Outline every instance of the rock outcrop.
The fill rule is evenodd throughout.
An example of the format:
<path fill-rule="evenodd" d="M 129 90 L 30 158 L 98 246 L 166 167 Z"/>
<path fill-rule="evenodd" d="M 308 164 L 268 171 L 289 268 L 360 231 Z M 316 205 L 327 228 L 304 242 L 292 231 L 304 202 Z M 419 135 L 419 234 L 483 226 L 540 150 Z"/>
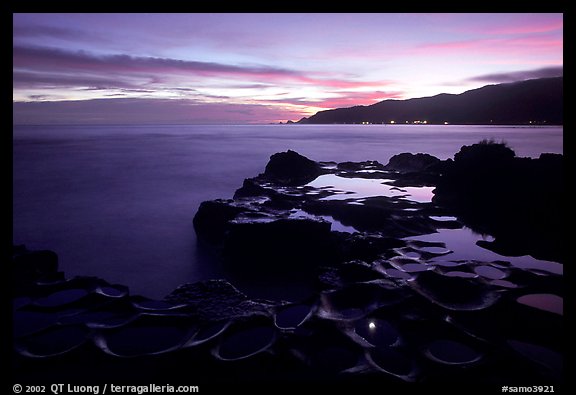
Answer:
<path fill-rule="evenodd" d="M 494 235 L 494 242 L 482 242 L 482 247 L 491 249 L 506 255 L 532 255 L 537 258 L 564 262 L 562 239 L 564 234 L 563 189 L 563 156 L 556 154 L 544 154 L 537 159 L 517 158 L 513 150 L 504 144 L 491 141 L 484 141 L 479 144 L 464 146 L 455 155 L 453 161 L 446 162 L 442 169 L 442 176 L 438 180 L 433 201 L 451 210 L 467 225 L 479 233 Z"/>
<path fill-rule="evenodd" d="M 265 169 L 264 176 L 276 183 L 283 185 L 303 185 L 313 180 L 323 172 L 319 164 L 291 150 L 287 150 L 289 151 L 277 153 L 271 156 L 269 161 Z"/>
<path fill-rule="evenodd" d="M 231 274 L 240 272 L 247 278 L 281 288 L 287 278 L 309 284 L 309 293 L 297 300 L 262 300 L 241 291 L 228 280 L 216 279 L 182 285 L 161 301 L 130 294 L 127 287 L 91 277 L 65 278 L 55 253 L 15 247 L 12 256 L 13 294 L 14 382 L 90 380 L 96 371 L 102 380 L 140 383 L 142 379 L 174 383 L 194 372 L 195 384 L 211 389 L 247 382 L 257 392 L 264 379 L 271 386 L 320 382 L 325 387 L 356 389 L 363 385 L 409 392 L 420 385 L 441 384 L 444 390 L 462 385 L 493 389 L 502 385 L 562 385 L 563 324 L 562 319 L 563 276 L 551 272 L 514 266 L 505 260 L 489 261 L 456 260 L 443 242 L 422 241 L 411 237 L 462 227 L 462 217 L 496 233 L 491 247 L 508 236 L 489 214 L 501 204 L 512 211 L 508 194 L 536 175 L 550 179 L 545 190 L 528 199 L 534 213 L 551 213 L 546 195 L 553 188 L 561 188 L 557 173 L 562 158 L 545 154 L 535 161 L 516 158 L 504 147 L 464 147 L 453 161 L 439 161 L 427 156 L 401 155 L 385 167 L 377 162 L 316 163 L 294 152 L 273 155 L 265 173 L 245 181 L 233 199 L 202 202 L 193 223 L 202 247 L 217 251 Z M 420 188 L 437 182 L 434 198 L 411 200 L 410 188 Z M 336 187 L 340 181 L 365 193 Z M 476 209 L 487 218 L 470 217 Z M 518 219 L 514 211 L 505 218 L 509 221 Z M 488 172 L 482 165 L 499 164 Z M 497 158 L 486 157 L 485 151 L 493 152 Z"/>
<path fill-rule="evenodd" d="M 402 173 L 417 172 L 421 172 L 425 171 L 431 167 L 440 163 L 441 160 L 429 154 L 421 153 L 414 154 L 410 153 L 401 153 L 391 157 L 388 163 L 383 169 L 397 171 Z"/>

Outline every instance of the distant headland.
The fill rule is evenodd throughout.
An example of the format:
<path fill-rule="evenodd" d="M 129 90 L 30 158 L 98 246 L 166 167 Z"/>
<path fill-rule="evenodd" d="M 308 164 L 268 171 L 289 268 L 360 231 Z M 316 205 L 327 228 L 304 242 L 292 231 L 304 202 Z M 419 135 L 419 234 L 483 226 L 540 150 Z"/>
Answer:
<path fill-rule="evenodd" d="M 288 121 L 287 123 L 310 124 L 440 124 L 521 125 L 563 125 L 563 77 L 553 77 L 527 80 L 518 82 L 489 85 L 459 94 L 440 94 L 435 96 L 402 100 L 389 99 L 367 106 L 358 106 L 321 111 L 310 117 L 301 119 L 297 122 Z"/>

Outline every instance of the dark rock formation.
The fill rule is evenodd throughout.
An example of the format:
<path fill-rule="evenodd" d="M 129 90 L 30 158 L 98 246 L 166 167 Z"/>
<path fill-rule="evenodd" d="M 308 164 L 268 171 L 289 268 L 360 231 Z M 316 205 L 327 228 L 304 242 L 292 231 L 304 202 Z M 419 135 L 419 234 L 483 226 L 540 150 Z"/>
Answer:
<path fill-rule="evenodd" d="M 498 143 L 492 140 L 482 140 L 481 142 L 468 146 L 462 146 L 459 152 L 454 155 L 454 168 L 463 173 L 470 171 L 475 171 L 492 170 L 504 166 L 508 166 L 512 163 L 510 161 L 516 156 L 514 151 L 504 143 Z"/>
<path fill-rule="evenodd" d="M 58 257 L 54 252 L 46 250 L 33 251 L 29 251 L 23 246 L 15 246 L 13 249 L 12 260 L 13 258 L 12 273 L 12 285 L 14 290 L 19 292 L 30 287 L 34 288 L 34 284 L 30 284 L 31 279 L 43 281 L 51 281 L 60 278 L 58 271 Z"/>
<path fill-rule="evenodd" d="M 315 163 L 295 153 L 273 154 L 275 164 L 265 173 L 245 181 L 233 199 L 201 203 L 193 224 L 203 247 L 218 251 L 233 282 L 239 277 L 280 289 L 289 280 L 311 288 L 299 300 L 259 300 L 221 279 L 182 285 L 161 301 L 130 294 L 126 287 L 91 277 L 66 278 L 58 270 L 57 255 L 49 251 L 34 252 L 15 246 L 12 256 L 13 282 L 13 382 L 91 382 L 95 373 L 105 382 L 150 383 L 176 383 L 194 373 L 195 385 L 224 392 L 228 385 L 249 384 L 250 388 L 270 393 L 271 387 L 261 387 L 263 380 L 276 390 L 279 385 L 318 383 L 329 389 L 383 388 L 393 392 L 410 392 L 420 385 L 441 384 L 443 392 L 459 385 L 493 388 L 505 385 L 562 385 L 563 328 L 562 323 L 563 283 L 562 275 L 514 266 L 504 260 L 489 262 L 453 260 L 445 244 L 406 238 L 461 227 L 461 218 L 497 236 L 488 248 L 551 251 L 522 210 L 537 214 L 535 225 L 557 220 L 552 203 L 562 206 L 549 195 L 562 185 L 557 172 L 563 161 L 558 155 L 543 155 L 537 160 L 517 159 L 507 147 L 485 144 L 463 148 L 453 161 L 438 162 L 432 158 L 413 155 L 398 156 L 396 170 L 387 170 L 377 162 L 330 164 Z M 306 183 L 322 173 L 331 181 L 347 178 L 381 187 L 378 177 L 417 187 L 424 176 L 439 185 L 434 201 L 411 201 L 409 196 L 361 196 L 329 186 L 315 187 Z M 526 237 L 533 231 L 540 238 L 517 244 L 510 243 L 510 230 Z M 535 178 L 545 190 L 530 188 Z M 520 221 L 521 230 L 509 221 Z M 459 216 L 442 221 L 440 216 Z M 529 201 L 518 203 L 519 195 Z"/>
<path fill-rule="evenodd" d="M 421 153 L 414 154 L 410 153 L 401 153 L 391 157 L 388 163 L 384 168 L 386 170 L 391 170 L 404 173 L 413 172 L 422 172 L 439 163 L 441 160 L 429 154 Z"/>
<path fill-rule="evenodd" d="M 562 262 L 564 260 L 562 242 L 564 228 L 564 218 L 562 198 L 563 186 L 563 155 L 545 154 L 538 159 L 516 158 L 514 151 L 504 144 L 491 141 L 485 141 L 471 146 L 464 146 L 454 157 L 454 161 L 445 163 L 442 176 L 438 182 L 433 201 L 450 209 L 468 226 L 480 233 L 492 235 L 497 239 L 493 242 L 482 242 L 482 246 L 509 255 L 522 255 L 529 254 L 538 258 Z"/>
<path fill-rule="evenodd" d="M 270 314 L 272 303 L 255 302 L 251 300 L 226 280 L 218 279 L 220 280 L 210 280 L 189 284 L 182 285 L 175 290 L 164 299 L 167 301 L 176 304 L 185 305 L 191 309 L 198 317 L 201 322 L 236 319 L 242 317 L 247 317 L 256 314 Z"/>
<path fill-rule="evenodd" d="M 396 179 L 393 184 L 400 187 L 409 186 L 435 186 L 443 169 L 445 162 L 431 155 L 422 153 L 413 154 L 411 153 L 403 153 L 392 156 L 384 169 L 390 171 L 397 172 Z"/>
<path fill-rule="evenodd" d="M 396 200 L 383 197 L 372 197 L 364 199 L 361 205 L 348 204 L 348 201 L 334 200 L 328 200 L 324 201 L 316 200 L 307 201 L 302 207 L 309 213 L 319 215 L 328 215 L 344 224 L 355 228 L 360 231 L 378 232 L 393 237 L 405 237 L 434 232 L 437 224 L 426 216 L 420 216 L 414 213 L 408 213 L 401 210 L 410 206 L 400 200 Z"/>
<path fill-rule="evenodd" d="M 321 168 L 317 163 L 291 150 L 272 155 L 265 169 L 264 176 L 273 181 L 279 184 L 288 185 L 302 185 L 314 180 L 317 176 L 321 174 Z"/>
<path fill-rule="evenodd" d="M 424 271 L 415 279 L 409 282 L 416 291 L 421 293 L 434 302 L 449 310 L 460 310 L 464 311 L 473 310 L 482 310 L 496 303 L 500 296 L 497 291 L 497 287 L 491 286 L 473 276 L 468 277 L 448 276 L 430 271 Z"/>
<path fill-rule="evenodd" d="M 293 270 L 298 267 L 304 267 L 317 264 L 324 260 L 328 260 L 334 256 L 330 252 L 333 246 L 329 222 L 310 218 L 283 218 L 270 220 L 265 219 L 261 221 L 248 219 L 239 219 L 231 223 L 225 242 L 223 254 L 228 262 L 249 262 L 261 270 L 272 271 Z M 247 270 L 246 266 L 241 270 Z"/>
<path fill-rule="evenodd" d="M 193 224 L 197 234 L 202 239 L 210 243 L 214 244 L 222 241 L 227 231 L 228 223 L 233 219 L 243 210 L 231 204 L 231 201 L 219 200 L 202 202 L 198 211 L 194 217 Z"/>
<path fill-rule="evenodd" d="M 404 174 L 385 172 L 383 165 L 375 161 L 347 162 L 325 167 L 292 151 L 272 155 L 265 172 L 257 177 L 245 180 L 242 187 L 236 191 L 233 200 L 218 200 L 202 203 L 194 219 L 194 225 L 199 239 L 218 246 L 225 263 L 229 266 L 256 275 L 264 272 L 294 270 L 298 268 L 306 270 L 321 265 L 344 261 L 351 256 L 350 251 L 359 251 L 358 245 L 363 245 L 363 256 L 375 256 L 386 251 L 387 247 L 377 247 L 383 240 L 388 247 L 390 239 L 417 235 L 434 232 L 440 223 L 428 217 L 434 212 L 434 208 L 426 216 L 407 210 L 416 207 L 413 202 L 401 198 L 382 196 L 365 198 L 358 202 L 354 199 L 325 199 L 340 192 L 302 184 L 322 174 L 335 174 L 339 177 L 357 177 L 373 179 L 380 177 L 403 179 L 405 183 L 409 182 Z M 374 232 L 371 243 L 375 248 L 369 247 L 357 238 L 344 233 L 330 232 L 336 220 L 353 232 Z M 433 157 L 421 155 L 415 160 L 420 163 L 436 163 Z M 431 205 L 422 203 L 423 208 Z"/>

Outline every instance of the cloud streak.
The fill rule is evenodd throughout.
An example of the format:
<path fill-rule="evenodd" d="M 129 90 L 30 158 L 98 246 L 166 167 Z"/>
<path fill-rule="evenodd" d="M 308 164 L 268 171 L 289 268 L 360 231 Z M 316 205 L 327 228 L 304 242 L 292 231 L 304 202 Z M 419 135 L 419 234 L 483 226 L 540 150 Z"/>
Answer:
<path fill-rule="evenodd" d="M 55 39 L 72 41 L 85 40 L 93 42 L 110 42 L 100 37 L 84 30 L 67 28 L 63 27 L 34 25 L 32 26 L 21 26 L 15 25 L 13 28 L 13 39 L 17 40 L 20 39 L 36 39 L 55 38 Z"/>
<path fill-rule="evenodd" d="M 13 50 L 13 68 L 18 71 L 56 72 L 60 74 L 69 73 L 78 73 L 86 75 L 118 75 L 119 79 L 130 75 L 151 76 L 159 76 L 160 80 L 168 75 L 186 75 L 206 77 L 216 77 L 249 78 L 273 84 L 278 82 L 302 84 L 312 84 L 318 86 L 341 89 L 381 86 L 390 83 L 386 81 L 362 81 L 328 78 L 321 76 L 311 76 L 316 73 L 305 73 L 301 71 L 263 65 L 234 65 L 212 62 L 193 61 L 168 58 L 132 56 L 122 54 L 118 55 L 97 55 L 82 51 L 73 52 L 54 48 L 15 46 Z M 80 79 L 76 77 L 80 84 Z"/>
<path fill-rule="evenodd" d="M 478 82 L 488 82 L 499 83 L 512 82 L 530 79 L 556 77 L 563 76 L 563 66 L 559 66 L 557 67 L 549 67 L 532 70 L 512 71 L 514 72 L 499 73 L 482 75 L 469 78 L 467 81 Z"/>
<path fill-rule="evenodd" d="M 347 91 L 339 93 L 333 97 L 312 100 L 304 97 L 296 97 L 280 99 L 267 100 L 267 102 L 272 102 L 293 105 L 316 107 L 326 109 L 345 107 L 350 107 L 360 105 L 369 105 L 383 100 L 403 98 L 404 92 L 385 92 L 381 91 L 369 92 L 360 92 Z"/>
<path fill-rule="evenodd" d="M 506 54 L 519 53 L 528 56 L 537 50 L 541 51 L 562 49 L 563 43 L 563 39 L 553 36 L 532 36 L 528 37 L 494 38 L 481 38 L 465 40 L 427 43 L 416 46 L 412 51 L 416 54 L 423 54 L 436 56 L 440 54 L 456 54 L 461 57 L 464 53 L 469 53 L 486 55 L 493 54 Z"/>
<path fill-rule="evenodd" d="M 15 88 L 31 88 L 40 86 L 43 87 L 79 87 L 83 88 L 88 87 L 98 87 L 102 89 L 116 88 L 127 89 L 136 89 L 137 85 L 126 81 L 98 76 L 86 76 L 71 74 L 40 73 L 23 71 L 13 71 L 13 84 Z"/>
<path fill-rule="evenodd" d="M 563 28 L 563 20 L 554 20 L 556 21 L 541 22 L 521 23 L 496 27 L 482 31 L 485 33 L 496 35 L 512 35 L 523 34 L 544 33 L 562 30 Z"/>
<path fill-rule="evenodd" d="M 282 107 L 256 104 L 204 103 L 191 100 L 110 98 L 76 101 L 22 102 L 13 102 L 13 120 L 14 124 L 115 124 L 123 123 L 156 124 L 164 123 L 175 124 L 209 124 L 224 123 L 238 123 L 267 122 L 277 122 L 281 120 L 297 119 L 301 116 L 300 112 Z"/>
<path fill-rule="evenodd" d="M 13 51 L 13 65 L 17 68 L 30 68 L 38 70 L 96 71 L 100 73 L 106 73 L 107 71 L 148 73 L 153 72 L 192 72 L 202 74 L 228 74 L 270 76 L 298 76 L 298 72 L 279 68 L 264 66 L 238 66 L 209 62 L 193 61 L 153 57 L 139 57 L 127 55 L 94 55 L 84 51 L 72 52 L 54 48 L 14 46 Z"/>

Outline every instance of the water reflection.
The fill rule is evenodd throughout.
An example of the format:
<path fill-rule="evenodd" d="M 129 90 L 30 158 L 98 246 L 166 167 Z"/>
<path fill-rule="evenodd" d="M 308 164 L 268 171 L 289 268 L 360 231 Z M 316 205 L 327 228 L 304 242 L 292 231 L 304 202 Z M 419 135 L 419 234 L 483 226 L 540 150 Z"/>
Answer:
<path fill-rule="evenodd" d="M 557 295 L 551 294 L 530 294 L 519 297 L 517 300 L 519 303 L 542 310 L 550 312 L 561 315 L 563 315 L 563 298 Z"/>
<path fill-rule="evenodd" d="M 452 260 L 475 260 L 487 262 L 502 260 L 510 262 L 513 266 L 524 269 L 537 269 L 556 274 L 563 275 L 563 265 L 555 262 L 539 260 L 527 255 L 515 257 L 505 257 L 496 253 L 478 246 L 476 242 L 483 237 L 465 226 L 461 229 L 442 229 L 435 233 L 405 238 L 408 240 L 417 240 L 431 242 L 445 242 L 446 248 L 454 252 L 444 257 L 430 259 L 431 261 L 444 260 L 448 258 Z"/>
<path fill-rule="evenodd" d="M 352 178 L 338 176 L 334 174 L 328 174 L 317 177 L 314 181 L 307 184 L 307 186 L 326 190 L 334 194 L 320 200 L 333 200 L 356 199 L 378 196 L 382 196 L 404 198 L 418 202 L 431 202 L 433 195 L 432 191 L 435 187 L 398 187 L 390 184 L 393 180 L 384 178 L 380 179 Z"/>

